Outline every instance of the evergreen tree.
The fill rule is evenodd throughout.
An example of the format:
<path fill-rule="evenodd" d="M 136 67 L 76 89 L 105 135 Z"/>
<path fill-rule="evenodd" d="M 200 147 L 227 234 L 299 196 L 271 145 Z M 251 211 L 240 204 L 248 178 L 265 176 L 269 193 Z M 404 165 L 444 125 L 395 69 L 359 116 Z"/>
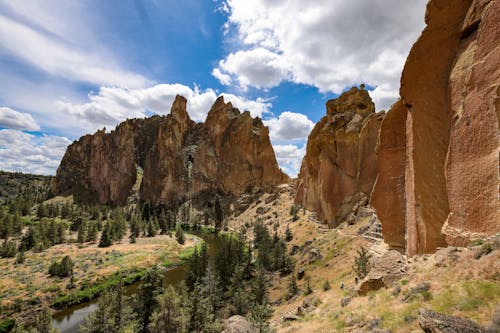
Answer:
<path fill-rule="evenodd" d="M 215 202 L 214 214 L 215 220 L 215 229 L 218 231 L 222 229 L 223 228 L 224 218 L 224 211 L 222 205 L 221 197 L 217 194 L 216 193 Z"/>
<path fill-rule="evenodd" d="M 82 243 L 86 242 L 87 238 L 87 222 L 85 221 L 84 220 L 80 227 L 78 231 L 77 240 L 78 243 Z"/>
<path fill-rule="evenodd" d="M 364 247 L 360 247 L 357 252 L 357 256 L 355 257 L 355 261 L 353 267 L 353 269 L 355 273 L 359 279 L 363 279 L 368 273 L 370 269 L 370 261 L 371 255 L 366 251 Z"/>
<path fill-rule="evenodd" d="M 182 333 L 187 332 L 189 319 L 189 309 L 187 305 L 189 300 L 185 286 L 181 284 L 181 286 L 176 290 L 171 284 L 166 288 L 163 294 L 157 298 L 158 306 L 151 316 L 151 322 L 149 326 L 149 331 L 152 333 L 161 333 L 165 332 Z"/>
<path fill-rule="evenodd" d="M 97 310 L 88 315 L 84 322 L 80 327 L 79 332 L 82 333 L 115 333 L 128 331 L 135 332 L 137 328 L 135 327 L 134 316 L 130 307 L 124 303 L 123 298 L 122 283 L 105 291 L 99 298 Z"/>
<path fill-rule="evenodd" d="M 176 239 L 179 244 L 184 244 L 185 240 L 184 232 L 182 227 L 180 223 L 177 223 L 175 234 Z"/>
<path fill-rule="evenodd" d="M 169 229 L 169 222 L 167 218 L 167 216 L 164 209 L 162 209 L 158 218 L 158 222 L 161 234 L 166 234 Z"/>
<path fill-rule="evenodd" d="M 244 285 L 245 277 L 245 267 L 240 265 L 235 270 L 231 279 L 231 283 L 228 290 L 228 295 L 231 306 L 230 311 L 232 315 L 244 315 L 248 312 L 250 305 L 250 299 L 248 294 L 245 289 L 245 283 Z"/>
<path fill-rule="evenodd" d="M 139 315 L 139 321 L 142 332 L 147 333 L 150 322 L 151 316 L 158 304 L 157 297 L 163 292 L 163 271 L 158 267 L 153 267 L 152 269 L 148 270 L 143 278 L 137 294 L 138 307 L 137 312 Z"/>
<path fill-rule="evenodd" d="M 296 295 L 298 294 L 299 290 L 295 274 L 292 274 L 290 282 L 288 286 L 288 290 L 286 298 L 288 300 L 292 298 Z"/>
<path fill-rule="evenodd" d="M 254 329 L 256 333 L 265 333 L 270 332 L 269 320 L 272 314 L 272 310 L 267 303 L 263 304 L 256 304 L 252 307 L 250 316 L 250 320 Z"/>
<path fill-rule="evenodd" d="M 222 290 L 220 286 L 220 280 L 217 276 L 213 267 L 210 263 L 207 268 L 207 272 L 205 276 L 202 280 L 204 287 L 204 295 L 208 302 L 211 313 L 214 318 L 217 318 L 217 315 L 222 303 Z"/>
<path fill-rule="evenodd" d="M 53 262 L 50 266 L 48 271 L 49 275 L 53 276 L 64 277 L 68 277 L 72 275 L 73 273 L 74 264 L 70 257 L 69 256 L 65 256 L 60 262 Z"/>
<path fill-rule="evenodd" d="M 96 222 L 92 222 L 88 227 L 86 241 L 91 242 L 95 242 L 97 239 L 98 231 L 98 227 Z"/>
<path fill-rule="evenodd" d="M 100 240 L 99 245 L 99 247 L 107 247 L 111 246 L 112 243 L 110 225 L 109 227 L 109 222 L 104 225 Z"/>
<path fill-rule="evenodd" d="M 255 278 L 252 284 L 251 293 L 254 304 L 262 305 L 267 304 L 268 300 L 267 281 L 266 279 L 264 267 L 261 265 L 258 270 L 257 276 Z"/>
<path fill-rule="evenodd" d="M 11 240 L 5 240 L 0 248 L 0 257 L 5 258 L 12 258 L 16 256 L 17 252 L 18 252 L 17 247 L 15 242 Z"/>
<path fill-rule="evenodd" d="M 205 296 L 205 286 L 200 282 L 196 282 L 194 286 L 193 290 L 189 295 L 189 332 L 204 332 L 205 328 L 207 324 L 214 321 L 213 312 L 210 307 L 210 303 L 208 301 Z"/>
<path fill-rule="evenodd" d="M 42 311 L 36 317 L 36 324 L 35 324 L 37 332 L 42 333 L 54 333 L 58 332 L 52 325 L 52 315 L 50 309 L 47 307 L 43 307 Z"/>

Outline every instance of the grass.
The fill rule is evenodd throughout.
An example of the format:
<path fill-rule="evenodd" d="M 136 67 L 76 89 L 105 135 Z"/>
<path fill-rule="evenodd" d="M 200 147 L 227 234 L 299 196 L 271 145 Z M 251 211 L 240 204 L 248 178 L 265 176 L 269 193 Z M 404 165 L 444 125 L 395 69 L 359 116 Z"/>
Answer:
<path fill-rule="evenodd" d="M 474 312 L 483 307 L 488 307 L 493 306 L 495 298 L 496 300 L 500 294 L 500 283 L 483 280 L 471 280 L 469 281 L 465 281 L 454 286 L 449 287 L 442 292 L 436 295 L 431 303 L 434 309 L 439 312 L 447 313 L 451 313 L 457 310 L 465 312 Z"/>
<path fill-rule="evenodd" d="M 141 279 L 146 274 L 146 269 L 138 269 L 132 272 L 120 272 L 116 273 L 112 276 L 102 280 L 94 284 L 75 291 L 68 294 L 59 295 L 51 305 L 54 308 L 60 310 L 76 304 L 87 302 L 100 295 L 104 291 L 112 287 L 116 286 L 122 281 L 124 285 L 129 285 Z"/>

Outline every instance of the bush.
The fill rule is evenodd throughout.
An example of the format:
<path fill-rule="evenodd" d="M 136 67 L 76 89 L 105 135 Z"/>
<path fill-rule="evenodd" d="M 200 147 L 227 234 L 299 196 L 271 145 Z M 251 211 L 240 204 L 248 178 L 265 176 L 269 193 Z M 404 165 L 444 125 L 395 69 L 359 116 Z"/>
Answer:
<path fill-rule="evenodd" d="M 0 249 L 0 257 L 5 258 L 12 258 L 16 256 L 17 252 L 17 247 L 15 242 L 13 241 L 5 241 Z"/>
<path fill-rule="evenodd" d="M 73 271 L 74 264 L 70 257 L 69 256 L 65 256 L 61 261 L 62 262 L 53 262 L 49 268 L 48 274 L 52 276 L 65 277 L 72 275 Z"/>
<path fill-rule="evenodd" d="M 326 280 L 323 284 L 322 288 L 323 288 L 324 291 L 327 291 L 331 289 L 331 288 L 330 284 L 328 280 Z"/>

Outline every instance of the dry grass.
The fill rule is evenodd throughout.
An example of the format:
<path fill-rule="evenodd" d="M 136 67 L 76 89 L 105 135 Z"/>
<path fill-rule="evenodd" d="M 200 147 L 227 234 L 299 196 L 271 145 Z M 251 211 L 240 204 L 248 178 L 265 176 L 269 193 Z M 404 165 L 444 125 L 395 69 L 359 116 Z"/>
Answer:
<path fill-rule="evenodd" d="M 37 298 L 41 302 L 49 301 L 56 296 L 59 291 L 65 291 L 69 280 L 51 277 L 47 273 L 49 265 L 54 261 L 58 260 L 67 255 L 71 257 L 75 264 L 74 270 L 77 288 L 83 283 L 91 284 L 95 281 L 123 270 L 129 270 L 135 268 L 145 268 L 161 263 L 174 263 L 179 260 L 179 255 L 185 250 L 200 242 L 200 238 L 187 234 L 185 245 L 179 245 L 175 239 L 165 235 L 160 235 L 153 238 L 138 238 L 135 244 L 128 243 L 126 237 L 122 242 L 106 248 L 99 248 L 96 243 L 74 244 L 63 244 L 54 246 L 40 253 L 35 253 L 31 251 L 26 251 L 26 261 L 20 265 L 15 265 L 15 259 L 0 259 L 0 304 L 5 307 L 17 302 L 26 302 Z"/>

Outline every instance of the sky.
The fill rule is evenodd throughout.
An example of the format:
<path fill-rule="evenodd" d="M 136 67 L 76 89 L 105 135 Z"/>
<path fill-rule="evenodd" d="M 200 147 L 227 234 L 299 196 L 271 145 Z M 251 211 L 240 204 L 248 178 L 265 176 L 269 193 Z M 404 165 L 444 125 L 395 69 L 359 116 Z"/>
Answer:
<path fill-rule="evenodd" d="M 193 120 L 203 122 L 212 103 L 221 94 L 236 107 L 263 119 L 270 132 L 270 136 L 280 167 L 291 176 L 297 176 L 305 149 L 307 138 L 314 125 L 326 112 L 324 103 L 355 85 L 366 84 L 375 103 L 377 111 L 386 110 L 397 100 L 401 72 L 408 53 L 424 26 L 425 0 L 251 0 L 96 0 L 76 1 L 54 0 L 0 0 L 0 170 L 54 175 L 68 144 L 82 136 L 105 127 L 108 131 L 126 119 L 169 113 L 171 104 L 178 93 L 188 99 L 188 112 Z"/>

